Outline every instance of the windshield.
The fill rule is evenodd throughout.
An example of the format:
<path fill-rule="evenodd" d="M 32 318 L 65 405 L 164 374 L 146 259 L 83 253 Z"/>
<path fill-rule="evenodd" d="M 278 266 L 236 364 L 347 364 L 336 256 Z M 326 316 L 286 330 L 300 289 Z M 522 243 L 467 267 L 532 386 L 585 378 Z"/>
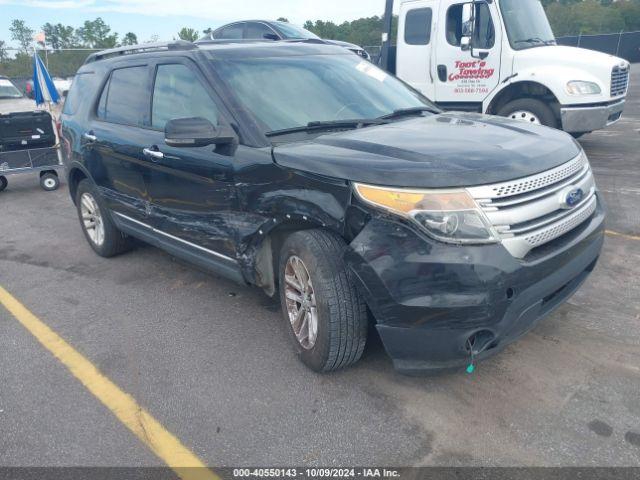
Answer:
<path fill-rule="evenodd" d="M 539 0 L 500 0 L 500 7 L 511 46 L 517 50 L 547 45 L 555 44 L 555 38 L 543 7 Z"/>
<path fill-rule="evenodd" d="M 289 39 L 319 39 L 320 37 L 305 29 L 288 23 L 282 22 L 273 22 L 275 27 L 280 31 L 284 38 Z"/>
<path fill-rule="evenodd" d="M 437 110 L 427 99 L 394 77 L 355 55 L 307 55 L 300 56 L 222 60 L 216 60 L 216 69 L 240 101 L 263 125 L 266 132 L 302 127 L 314 122 L 378 118 L 402 109 L 428 106 Z"/>
<path fill-rule="evenodd" d="M 0 79 L 0 98 L 20 98 L 23 96 L 18 89 L 7 79 Z"/>

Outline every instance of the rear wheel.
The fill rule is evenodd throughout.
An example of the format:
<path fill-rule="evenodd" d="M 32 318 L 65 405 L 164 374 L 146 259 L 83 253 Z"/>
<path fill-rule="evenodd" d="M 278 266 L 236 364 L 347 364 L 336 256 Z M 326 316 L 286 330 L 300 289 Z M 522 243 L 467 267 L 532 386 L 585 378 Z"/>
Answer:
<path fill-rule="evenodd" d="M 40 185 L 43 190 L 48 191 L 54 191 L 59 188 L 60 182 L 57 173 L 53 172 L 48 172 L 41 175 L 40 180 Z"/>
<path fill-rule="evenodd" d="M 2 176 L 0 176 L 0 192 L 6 189 L 8 185 L 8 181 L 6 177 Z"/>
<path fill-rule="evenodd" d="M 351 278 L 343 260 L 346 244 L 337 236 L 323 230 L 310 230 L 293 233 L 285 242 L 280 253 L 279 269 L 281 306 L 296 350 L 303 363 L 316 372 L 328 372 L 350 366 L 359 360 L 364 350 L 367 334 L 367 315 L 365 305 Z"/>
<path fill-rule="evenodd" d="M 531 124 L 543 125 L 554 128 L 558 128 L 558 121 L 552 109 L 545 103 L 539 100 L 531 98 L 524 98 L 515 100 L 508 103 L 498 111 L 498 115 Z"/>
<path fill-rule="evenodd" d="M 85 179 L 80 182 L 77 188 L 76 199 L 76 204 L 79 218 L 83 232 L 92 249 L 100 256 L 107 258 L 123 253 L 131 249 L 132 245 L 132 239 L 118 230 L 111 219 L 109 210 L 108 210 L 93 184 L 90 180 Z"/>

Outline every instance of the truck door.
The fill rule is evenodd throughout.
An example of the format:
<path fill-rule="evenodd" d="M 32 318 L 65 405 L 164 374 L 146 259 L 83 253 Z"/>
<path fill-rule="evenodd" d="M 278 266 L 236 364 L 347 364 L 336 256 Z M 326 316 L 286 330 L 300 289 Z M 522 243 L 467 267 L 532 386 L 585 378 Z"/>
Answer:
<path fill-rule="evenodd" d="M 436 31 L 434 27 L 435 22 L 438 17 L 438 2 L 430 0 L 402 2 L 399 20 L 399 32 L 397 49 L 396 72 L 397 76 L 405 81 L 431 99 L 435 98 L 434 83 L 435 67 L 433 63 L 434 52 L 432 48 Z"/>
<path fill-rule="evenodd" d="M 440 27 L 437 34 L 436 63 L 437 74 L 435 80 L 435 101 L 443 108 L 482 111 L 482 101 L 498 86 L 500 81 L 502 30 L 496 3 L 477 2 L 474 4 L 469 2 L 445 0 L 441 4 L 438 20 Z M 470 45 L 465 37 L 471 33 Z"/>

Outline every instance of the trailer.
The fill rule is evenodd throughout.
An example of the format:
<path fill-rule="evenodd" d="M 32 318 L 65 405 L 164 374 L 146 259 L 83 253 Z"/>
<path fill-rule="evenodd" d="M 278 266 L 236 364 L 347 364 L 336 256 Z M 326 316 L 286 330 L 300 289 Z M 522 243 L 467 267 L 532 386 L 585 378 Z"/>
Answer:
<path fill-rule="evenodd" d="M 60 157 L 58 145 L 52 147 L 38 148 L 8 151 L 0 151 L 0 192 L 6 189 L 8 185 L 7 176 L 19 174 L 38 173 L 40 178 L 40 185 L 43 190 L 48 191 L 53 191 L 59 188 L 60 182 L 57 171 L 63 167 Z"/>

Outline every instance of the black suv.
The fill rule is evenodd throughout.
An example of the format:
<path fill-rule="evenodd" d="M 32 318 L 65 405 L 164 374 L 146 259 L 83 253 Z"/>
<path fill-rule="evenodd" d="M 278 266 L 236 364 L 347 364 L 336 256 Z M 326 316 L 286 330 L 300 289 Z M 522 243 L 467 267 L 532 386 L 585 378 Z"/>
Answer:
<path fill-rule="evenodd" d="M 110 50 L 92 55 L 77 74 L 62 114 L 62 133 L 70 191 L 87 241 L 100 256 L 111 257 L 131 249 L 135 237 L 216 273 L 280 296 L 283 313 L 302 361 L 315 371 L 330 371 L 353 364 L 363 354 L 370 321 L 374 323 L 396 368 L 407 373 L 466 365 L 495 352 L 525 333 L 574 293 L 595 266 L 603 243 L 604 214 L 587 157 L 569 135 L 552 129 L 479 114 L 441 113 L 419 93 L 366 61 L 339 47 L 302 43 L 195 44 L 180 42 Z"/>

